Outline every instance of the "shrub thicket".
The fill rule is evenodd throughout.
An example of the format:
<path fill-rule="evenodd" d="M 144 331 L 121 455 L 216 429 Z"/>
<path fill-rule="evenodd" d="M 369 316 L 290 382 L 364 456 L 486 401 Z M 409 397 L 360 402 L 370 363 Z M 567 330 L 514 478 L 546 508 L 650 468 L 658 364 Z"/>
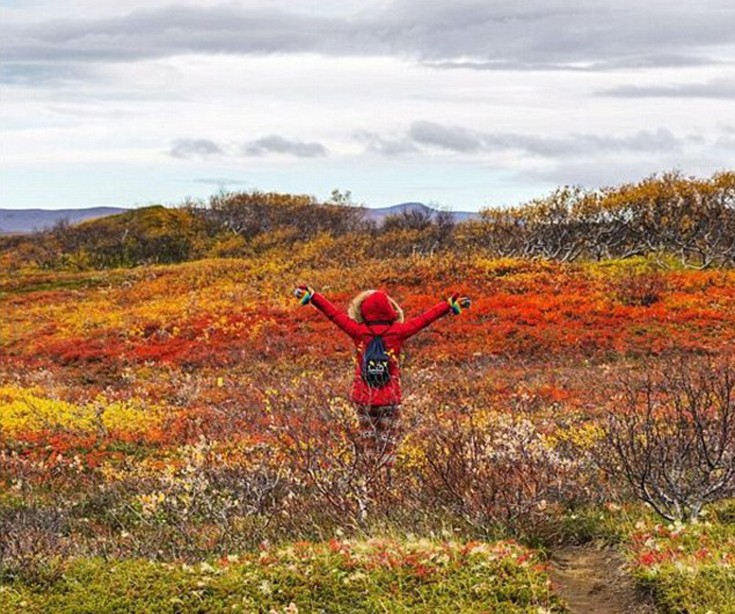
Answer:
<path fill-rule="evenodd" d="M 255 192 L 214 194 L 207 202 L 188 202 L 177 208 L 150 207 L 75 225 L 60 224 L 51 230 L 21 238 L 5 238 L 0 244 L 0 262 L 15 269 L 29 264 L 42 268 L 101 268 L 187 261 L 207 257 L 250 257 L 273 251 L 287 257 L 305 243 L 324 236 L 332 259 L 376 258 L 442 253 L 450 250 L 457 255 L 480 252 L 489 257 L 536 258 L 567 261 L 649 256 L 660 264 L 702 268 L 735 265 L 735 172 L 723 172 L 706 179 L 687 178 L 675 172 L 647 178 L 637 183 L 591 191 L 565 186 L 542 198 L 514 207 L 499 207 L 483 210 L 478 218 L 458 223 L 450 212 L 415 208 L 384 218 L 380 224 L 368 218 L 366 209 L 341 198 L 322 204 L 310 196 Z"/>

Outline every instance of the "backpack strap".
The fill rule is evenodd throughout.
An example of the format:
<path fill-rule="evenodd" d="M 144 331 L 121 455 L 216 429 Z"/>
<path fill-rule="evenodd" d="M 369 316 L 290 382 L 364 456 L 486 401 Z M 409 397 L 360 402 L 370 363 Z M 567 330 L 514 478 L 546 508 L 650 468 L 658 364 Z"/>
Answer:
<path fill-rule="evenodd" d="M 367 349 L 367 345 L 373 340 L 379 336 L 382 340 L 384 335 L 390 330 L 390 328 L 394 322 L 383 321 L 379 321 L 369 322 L 365 321 L 364 323 L 368 329 L 372 336 L 372 339 L 365 346 Z M 371 326 L 371 324 L 384 325 L 389 325 L 389 328 L 382 333 L 376 333 Z"/>

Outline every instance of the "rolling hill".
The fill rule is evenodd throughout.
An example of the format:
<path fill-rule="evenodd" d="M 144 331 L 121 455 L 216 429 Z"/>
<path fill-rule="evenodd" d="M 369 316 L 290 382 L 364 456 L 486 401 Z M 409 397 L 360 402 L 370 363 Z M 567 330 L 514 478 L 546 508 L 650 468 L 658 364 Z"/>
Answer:
<path fill-rule="evenodd" d="M 94 207 L 92 208 L 51 210 L 39 209 L 0 209 L 0 234 L 21 234 L 50 228 L 60 221 L 65 221 L 72 223 L 123 213 L 130 209 L 117 207 Z M 368 218 L 379 222 L 388 215 L 394 215 L 413 210 L 421 210 L 434 213 L 436 210 L 422 203 L 416 202 L 407 202 L 391 206 L 379 208 L 366 208 Z M 478 216 L 475 212 L 452 211 L 456 221 L 462 221 Z"/>
<path fill-rule="evenodd" d="M 115 207 L 92 207 L 94 208 L 49 210 L 41 209 L 0 209 L 0 234 L 8 234 L 25 233 L 50 228 L 60 221 L 67 221 L 71 224 L 89 219 L 98 218 L 124 212 L 127 209 Z"/>

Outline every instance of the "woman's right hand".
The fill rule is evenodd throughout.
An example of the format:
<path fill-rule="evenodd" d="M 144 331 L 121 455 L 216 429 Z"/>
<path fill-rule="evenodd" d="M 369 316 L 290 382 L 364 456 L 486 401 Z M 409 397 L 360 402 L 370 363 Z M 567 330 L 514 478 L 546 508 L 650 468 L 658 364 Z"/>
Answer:
<path fill-rule="evenodd" d="M 471 305 L 471 299 L 466 296 L 461 296 L 456 292 L 449 297 L 448 302 L 452 310 L 455 315 L 459 315 L 463 309 L 468 309 Z"/>

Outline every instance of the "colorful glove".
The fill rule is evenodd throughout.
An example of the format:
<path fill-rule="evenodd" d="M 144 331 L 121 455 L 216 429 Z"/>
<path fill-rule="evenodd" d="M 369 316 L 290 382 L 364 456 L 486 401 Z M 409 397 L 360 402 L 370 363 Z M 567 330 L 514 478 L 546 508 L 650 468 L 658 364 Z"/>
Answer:
<path fill-rule="evenodd" d="M 469 297 L 465 296 L 461 296 L 457 293 L 453 293 L 447 300 L 452 310 L 455 315 L 459 315 L 463 309 L 468 309 L 471 305 L 471 301 Z"/>
<path fill-rule="evenodd" d="M 301 305 L 305 305 L 309 303 L 313 297 L 314 291 L 312 287 L 306 286 L 298 286 L 294 291 L 295 297 L 299 300 Z"/>

